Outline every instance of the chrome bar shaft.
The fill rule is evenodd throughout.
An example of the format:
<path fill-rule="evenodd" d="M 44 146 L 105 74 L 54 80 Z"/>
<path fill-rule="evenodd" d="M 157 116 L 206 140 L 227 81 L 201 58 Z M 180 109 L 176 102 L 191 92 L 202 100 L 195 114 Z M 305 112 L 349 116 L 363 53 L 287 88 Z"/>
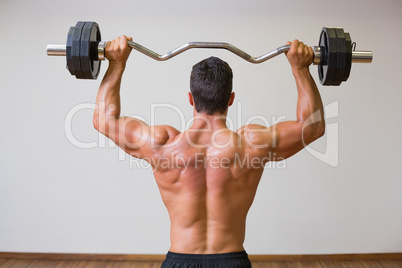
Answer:
<path fill-rule="evenodd" d="M 371 63 L 372 61 L 373 56 L 373 52 L 371 51 L 353 51 L 352 54 L 352 62 L 355 63 Z"/>
<path fill-rule="evenodd" d="M 158 61 L 165 61 L 182 53 L 190 49 L 195 48 L 205 48 L 224 49 L 228 50 L 249 62 L 254 63 L 260 63 L 270 59 L 280 54 L 289 50 L 291 46 L 285 45 L 280 47 L 272 51 L 258 57 L 254 57 L 250 55 L 236 47 L 228 43 L 218 42 L 189 42 L 163 55 L 160 55 L 153 51 L 135 42 L 129 40 L 129 46 L 138 51 Z"/>
<path fill-rule="evenodd" d="M 46 49 L 48 57 L 49 56 L 66 56 L 66 45 L 60 45 L 48 44 Z"/>

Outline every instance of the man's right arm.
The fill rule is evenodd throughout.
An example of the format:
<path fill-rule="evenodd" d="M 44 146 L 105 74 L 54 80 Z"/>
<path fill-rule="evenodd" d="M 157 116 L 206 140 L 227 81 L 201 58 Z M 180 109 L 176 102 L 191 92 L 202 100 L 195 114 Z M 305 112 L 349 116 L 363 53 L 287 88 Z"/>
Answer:
<path fill-rule="evenodd" d="M 270 127 L 264 127 L 256 125 L 249 125 L 241 128 L 249 147 L 256 147 L 250 149 L 262 156 L 274 156 L 273 161 L 285 159 L 293 155 L 301 150 L 306 146 L 323 135 L 325 131 L 325 126 L 323 106 L 319 92 L 314 80 L 310 74 L 309 67 L 313 59 L 313 53 L 312 48 L 305 45 L 297 40 L 294 40 L 289 51 L 286 55 L 291 65 L 293 74 L 295 78 L 298 93 L 297 110 L 297 120 L 281 122 Z M 257 150 L 253 149 L 261 148 Z"/>

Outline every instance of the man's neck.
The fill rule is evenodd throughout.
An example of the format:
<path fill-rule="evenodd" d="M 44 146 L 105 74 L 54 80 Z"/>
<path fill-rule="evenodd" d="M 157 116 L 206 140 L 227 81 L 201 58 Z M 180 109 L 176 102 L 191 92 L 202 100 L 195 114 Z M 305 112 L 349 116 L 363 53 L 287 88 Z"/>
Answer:
<path fill-rule="evenodd" d="M 225 128 L 227 128 L 226 124 L 226 120 L 227 116 L 225 112 L 225 114 L 219 114 L 209 115 L 205 113 L 200 113 L 194 112 L 194 119 L 191 128 L 194 129 L 200 129 L 215 130 Z"/>

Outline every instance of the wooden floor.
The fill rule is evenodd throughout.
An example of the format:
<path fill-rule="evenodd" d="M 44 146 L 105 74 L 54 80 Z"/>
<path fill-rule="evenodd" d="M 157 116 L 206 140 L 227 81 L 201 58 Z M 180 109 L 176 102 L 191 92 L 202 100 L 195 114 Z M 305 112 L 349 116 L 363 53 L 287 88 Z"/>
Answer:
<path fill-rule="evenodd" d="M 13 259 L 0 259 L 0 268 L 63 268 L 65 267 L 70 268 L 116 268 L 159 268 L 162 262 L 158 261 L 87 261 L 89 260 L 83 261 L 75 260 L 71 261 L 67 260 L 35 260 Z M 268 261 L 262 262 L 256 261 L 252 262 L 254 268 L 314 268 L 383 268 L 402 268 L 402 260 L 379 260 L 371 261 L 367 260 L 353 261 L 340 261 L 326 260 L 324 261 Z"/>

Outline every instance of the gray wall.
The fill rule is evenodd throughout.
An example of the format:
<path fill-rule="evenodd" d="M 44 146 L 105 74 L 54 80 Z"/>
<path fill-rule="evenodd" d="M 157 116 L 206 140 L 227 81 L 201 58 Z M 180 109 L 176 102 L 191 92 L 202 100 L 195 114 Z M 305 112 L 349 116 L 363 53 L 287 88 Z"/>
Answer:
<path fill-rule="evenodd" d="M 249 214 L 245 247 L 251 254 L 296 254 L 402 252 L 401 141 L 401 84 L 402 70 L 399 46 L 402 42 L 402 1 L 238 1 L 75 1 L 20 1 L 2 0 L 0 4 L 0 84 L 1 88 L 0 177 L 0 251 L 100 253 L 165 253 L 169 246 L 169 222 L 150 169 L 127 157 L 97 134 L 92 125 L 92 108 L 100 81 L 77 81 L 65 71 L 65 59 L 45 56 L 46 43 L 65 43 L 68 28 L 80 20 L 94 20 L 100 24 L 104 40 L 110 40 L 123 34 L 132 35 L 136 41 L 160 53 L 166 52 L 188 41 L 223 41 L 232 43 L 253 55 L 260 55 L 296 38 L 316 46 L 322 26 L 340 26 L 349 31 L 358 49 L 374 50 L 373 64 L 354 64 L 349 81 L 338 87 L 319 87 L 327 111 L 328 123 L 326 136 L 279 166 L 272 166 L 265 171 L 254 204 Z M 170 124 L 178 128 L 182 127 L 179 110 L 188 121 L 192 111 L 187 102 L 190 70 L 193 64 L 211 55 L 220 57 L 228 62 L 234 70 L 234 87 L 237 97 L 229 115 L 237 128 L 255 115 L 267 118 L 270 124 L 277 118 L 295 119 L 296 89 L 287 60 L 283 55 L 259 65 L 253 65 L 226 51 L 208 50 L 192 50 L 166 62 L 157 62 L 135 51 L 131 55 L 122 86 L 122 114 L 139 115 L 150 123 L 153 104 L 171 104 L 178 108 L 161 107 L 154 109 L 157 124 Z M 318 81 L 316 67 L 310 67 L 314 78 Z M 106 61 L 101 71 L 102 77 L 108 65 Z"/>

